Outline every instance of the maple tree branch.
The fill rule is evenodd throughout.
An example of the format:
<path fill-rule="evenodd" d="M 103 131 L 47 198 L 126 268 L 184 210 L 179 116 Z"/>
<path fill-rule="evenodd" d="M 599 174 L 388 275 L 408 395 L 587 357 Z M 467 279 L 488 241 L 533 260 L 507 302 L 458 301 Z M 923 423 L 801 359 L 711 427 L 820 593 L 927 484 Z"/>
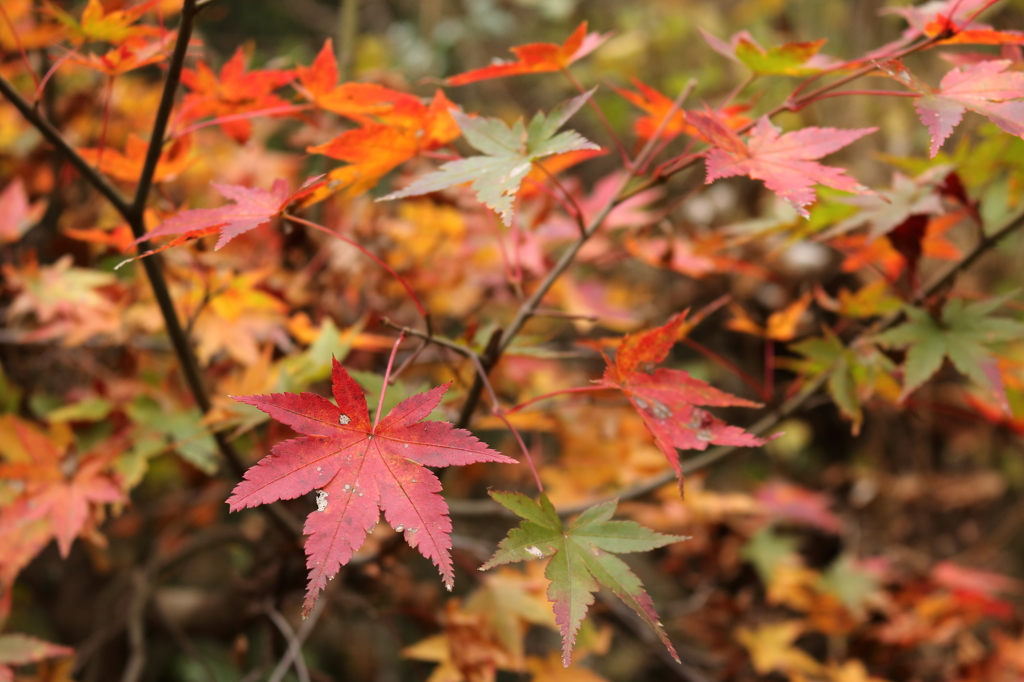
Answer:
<path fill-rule="evenodd" d="M 142 217 L 163 149 L 167 127 L 172 111 L 194 25 L 196 11 L 196 0 L 184 0 L 175 45 L 165 78 L 163 90 L 151 131 L 149 144 L 140 175 L 132 207 L 132 214 L 142 229 L 142 233 L 136 233 L 136 238 L 145 233 Z M 135 225 L 131 226 L 135 233 Z"/>
<path fill-rule="evenodd" d="M 319 600 L 296 634 L 282 614 L 269 603 L 264 605 L 263 612 L 279 631 L 288 643 L 288 649 L 268 679 L 268 682 L 279 682 L 283 680 L 289 668 L 294 666 L 295 673 L 300 682 L 311 682 L 309 672 L 301 653 L 301 649 L 323 611 L 325 600 Z"/>
<path fill-rule="evenodd" d="M 150 149 L 135 197 L 131 204 L 103 174 L 93 167 L 67 142 L 56 128 L 22 97 L 9 81 L 0 75 L 0 92 L 67 160 L 115 209 L 128 223 L 136 238 L 146 233 L 143 217 L 145 203 L 162 147 L 162 137 L 165 130 L 181 70 L 180 62 L 176 70 L 172 62 L 154 126 Z M 205 387 L 191 343 L 180 322 L 162 270 L 162 262 L 158 255 L 143 260 L 143 265 L 165 324 L 166 330 L 193 398 L 203 414 L 208 412 L 212 405 Z M 182 15 L 182 24 L 178 34 L 174 57 L 183 61 L 190 37 L 196 0 L 186 0 Z M 223 435 L 218 432 L 213 434 L 217 447 L 235 475 L 240 479 L 246 468 L 234 447 Z M 296 537 L 301 536 L 301 524 L 284 509 L 277 505 L 268 511 L 275 523 L 288 533 Z M 139 249 L 145 249 L 148 244 L 142 242 Z M 171 81 L 171 73 L 176 73 L 175 80 Z M 149 160 L 155 154 L 156 161 Z"/>
<path fill-rule="evenodd" d="M 58 130 L 18 93 L 12 84 L 0 74 L 0 92 L 19 112 L 27 121 L 41 133 L 46 140 L 62 153 L 71 165 L 101 194 L 107 199 L 122 216 L 126 216 L 130 211 L 130 204 L 117 188 L 113 186 L 105 176 L 88 164 L 64 138 Z"/>
<path fill-rule="evenodd" d="M 1002 225 L 976 245 L 974 249 L 913 298 L 914 303 L 921 303 L 953 282 L 957 276 L 973 264 L 985 253 L 1006 237 L 1024 227 L 1024 208 L 1005 220 Z M 799 393 L 772 410 L 746 430 L 760 437 L 799 409 L 825 386 L 831 374 L 827 370 L 807 383 Z M 598 504 L 612 500 L 627 500 L 644 496 L 676 480 L 676 473 L 669 469 L 664 473 L 599 499 L 558 508 L 559 515 L 568 516 L 580 513 Z M 450 514 L 457 516 L 480 516 L 487 515 L 510 516 L 510 512 L 491 500 L 449 500 Z M 721 446 L 709 450 L 702 454 L 680 462 L 680 472 L 684 476 L 703 469 L 744 448 L 733 446 Z M 902 313 L 895 313 L 881 322 L 878 327 L 857 335 L 850 343 L 858 339 L 881 332 L 896 325 L 902 317 Z"/>
<path fill-rule="evenodd" d="M 500 341 L 493 350 L 485 353 L 482 360 L 483 375 L 489 373 L 526 323 L 533 315 L 550 289 L 573 262 L 577 254 L 591 236 L 595 234 L 618 203 L 618 198 L 623 194 L 639 168 L 643 166 L 656 147 L 662 133 L 697 83 L 692 78 L 683 88 L 651 137 L 644 146 L 634 162 L 629 166 L 617 189 L 589 223 L 574 243 L 566 250 L 527 300 L 522 304 L 513 320 L 501 335 Z M 479 371 L 469 391 L 457 424 L 459 428 L 467 428 L 479 401 L 485 382 Z"/>

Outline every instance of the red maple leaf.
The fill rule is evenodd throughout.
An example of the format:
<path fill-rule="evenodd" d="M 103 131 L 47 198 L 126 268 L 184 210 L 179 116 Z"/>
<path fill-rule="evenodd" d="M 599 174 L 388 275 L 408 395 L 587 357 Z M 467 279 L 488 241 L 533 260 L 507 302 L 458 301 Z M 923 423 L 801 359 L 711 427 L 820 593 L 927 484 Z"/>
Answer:
<path fill-rule="evenodd" d="M 719 178 L 741 175 L 764 181 L 767 187 L 791 203 L 800 215 L 809 216 L 806 206 L 814 202 L 816 196 L 812 186 L 819 184 L 854 193 L 866 193 L 867 189 L 845 174 L 845 170 L 819 164 L 815 160 L 835 151 L 866 135 L 876 131 L 876 127 L 842 130 L 831 128 L 810 127 L 782 134 L 766 116 L 761 118 L 745 143 L 716 112 L 710 111 L 703 112 L 688 112 L 687 118 L 713 146 L 706 154 L 707 184 Z"/>
<path fill-rule="evenodd" d="M 460 74 L 446 79 L 449 85 L 458 86 L 485 80 L 523 74 L 561 71 L 599 47 L 607 38 L 608 34 L 587 33 L 587 22 L 583 21 L 562 45 L 551 43 L 532 43 L 511 48 L 510 51 L 517 56 L 517 61 L 500 61 L 489 66 Z"/>
<path fill-rule="evenodd" d="M 710 443 L 750 447 L 762 446 L 767 439 L 758 438 L 738 427 L 731 426 L 697 406 L 726 406 L 759 407 L 761 405 L 723 392 L 681 370 L 653 368 L 667 356 L 686 325 L 684 312 L 672 318 L 663 326 L 638 334 L 625 336 L 617 347 L 614 362 L 606 358 L 607 366 L 600 384 L 622 390 L 640 415 L 682 483 L 682 474 L 676 449 L 705 450 Z"/>
<path fill-rule="evenodd" d="M 157 237 L 178 235 L 174 240 L 158 248 L 122 262 L 118 267 L 126 263 L 220 231 L 220 236 L 214 249 L 220 249 L 236 236 L 266 224 L 274 217 L 280 214 L 290 205 L 306 197 L 322 184 L 320 175 L 308 179 L 296 192 L 289 194 L 287 181 L 283 179 L 276 180 L 270 191 L 259 188 L 248 188 L 236 185 L 211 183 L 221 194 L 236 203 L 213 209 L 193 209 L 180 212 L 133 242 L 131 246 Z"/>
<path fill-rule="evenodd" d="M 378 521 L 382 509 L 387 522 L 404 535 L 406 542 L 437 566 L 449 591 L 453 583 L 450 533 L 452 528 L 438 478 L 427 468 L 486 462 L 516 463 L 513 459 L 494 451 L 467 432 L 441 421 L 421 421 L 438 405 L 449 384 L 413 396 L 396 406 L 387 416 L 371 424 L 367 404 L 361 388 L 334 359 L 332 376 L 333 392 L 337 405 L 318 395 L 289 393 L 235 397 L 239 401 L 256 407 L 305 436 L 275 444 L 270 455 L 248 470 L 227 501 L 233 511 L 317 491 L 318 510 L 308 516 L 304 530 L 310 537 L 305 546 L 310 576 L 304 610 L 308 613 L 326 582 L 349 560 Z"/>
<path fill-rule="evenodd" d="M 923 124 L 928 128 L 931 135 L 930 156 L 935 157 L 942 144 L 961 121 L 966 109 L 983 115 L 1007 132 L 1024 138 L 1024 101 L 1019 101 L 1024 95 L 1024 72 L 1005 70 L 1013 64 L 1010 60 L 990 60 L 959 68 L 955 68 L 945 74 L 938 89 L 933 89 L 914 76 L 900 62 L 892 62 L 882 67 L 892 76 L 921 95 L 914 103 Z"/>
<path fill-rule="evenodd" d="M 294 73 L 287 70 L 262 70 L 246 71 L 246 61 L 243 51 L 240 47 L 229 61 L 222 67 L 219 77 L 201 60 L 194 71 L 186 69 L 182 72 L 181 80 L 192 92 L 185 97 L 180 114 L 183 121 L 190 122 L 210 116 L 218 118 L 287 106 L 289 103 L 272 92 L 291 81 Z M 244 144 L 251 136 L 251 122 L 244 119 L 220 121 L 221 128 L 236 141 Z"/>

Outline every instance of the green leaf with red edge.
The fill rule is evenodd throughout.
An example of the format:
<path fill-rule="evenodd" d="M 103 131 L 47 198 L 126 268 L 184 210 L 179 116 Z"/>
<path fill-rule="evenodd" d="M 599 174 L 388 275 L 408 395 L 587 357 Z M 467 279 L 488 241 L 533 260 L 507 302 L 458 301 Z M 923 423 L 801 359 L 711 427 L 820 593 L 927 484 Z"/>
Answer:
<path fill-rule="evenodd" d="M 515 199 L 523 181 L 532 169 L 535 161 L 552 155 L 581 150 L 597 150 L 601 148 L 573 131 L 557 132 L 585 103 L 594 92 L 591 90 L 559 105 L 548 114 L 537 113 L 527 127 L 521 118 L 511 127 L 498 118 L 470 117 L 460 113 L 454 114 L 467 142 L 484 154 L 445 163 L 436 171 L 421 177 L 406 188 L 383 197 L 377 201 L 390 200 L 435 192 L 456 185 L 470 183 L 479 200 L 499 214 L 506 225 L 511 224 Z"/>
<path fill-rule="evenodd" d="M 74 45 L 79 46 L 87 42 L 103 42 L 117 44 L 132 38 L 158 36 L 161 31 L 157 26 L 134 25 L 142 16 L 156 6 L 162 0 L 147 0 L 127 9 L 120 9 L 107 12 L 100 0 L 89 0 L 82 12 L 81 19 L 77 20 L 73 16 L 51 3 L 46 4 L 45 10 L 67 27 L 69 38 Z"/>
<path fill-rule="evenodd" d="M 520 493 L 490 492 L 491 498 L 525 520 L 501 541 L 494 555 L 480 570 L 510 563 L 550 557 L 545 575 L 551 582 L 548 593 L 563 640 L 563 665 L 568 667 L 578 631 L 600 585 L 607 587 L 653 629 L 674 658 L 679 659 L 640 580 L 614 553 L 649 551 L 688 538 L 661 534 L 629 521 L 611 521 L 618 504 L 617 499 L 594 506 L 565 526 L 548 498 L 542 492 L 539 503 Z"/>
<path fill-rule="evenodd" d="M 1005 391 L 996 367 L 996 358 L 991 349 L 991 344 L 1016 340 L 1024 336 L 1024 323 L 1013 319 L 992 317 L 991 313 L 1015 295 L 1010 295 L 969 303 L 961 299 L 952 299 L 944 306 L 940 318 L 936 319 L 926 310 L 909 306 L 904 309 L 908 320 L 899 326 L 874 336 L 873 340 L 881 345 L 907 349 L 904 371 L 904 386 L 900 400 L 904 400 L 938 371 L 946 357 L 962 373 L 993 393 L 1005 411 L 1009 413 Z"/>
<path fill-rule="evenodd" d="M 533 43 L 511 48 L 511 52 L 518 58 L 514 61 L 499 61 L 487 67 L 473 70 L 448 78 L 447 83 L 454 86 L 460 86 L 479 81 L 516 75 L 560 71 L 592 52 L 608 38 L 608 34 L 587 33 L 587 22 L 583 21 L 562 45 L 550 43 Z"/>
<path fill-rule="evenodd" d="M 744 64 L 757 75 L 805 76 L 814 74 L 840 63 L 833 58 L 818 54 L 828 40 L 824 39 L 808 42 L 792 42 L 772 48 L 764 48 L 746 31 L 737 32 L 727 43 L 708 33 L 699 29 L 702 36 L 716 52 L 735 62 Z"/>
<path fill-rule="evenodd" d="M 171 242 L 119 263 L 116 267 L 190 241 L 220 232 L 220 236 L 214 249 L 220 249 L 236 236 L 266 224 L 273 218 L 284 212 L 290 205 L 302 201 L 324 183 L 323 176 L 315 176 L 307 179 L 299 189 L 289 195 L 287 180 L 277 179 L 270 190 L 212 183 L 221 194 L 236 203 L 213 209 L 193 209 L 180 212 L 133 242 L 130 247 L 158 237 L 177 235 Z"/>
<path fill-rule="evenodd" d="M 14 681 L 13 672 L 10 666 L 26 665 L 36 663 L 53 658 L 70 656 L 74 654 L 74 650 L 68 647 L 50 643 L 34 637 L 18 633 L 0 635 L 0 682 Z"/>
<path fill-rule="evenodd" d="M 303 435 L 274 445 L 270 454 L 248 470 L 227 501 L 232 512 L 317 491 L 318 510 L 311 513 L 305 522 L 307 566 L 310 574 L 304 612 L 309 613 L 320 591 L 358 549 L 383 512 L 387 521 L 404 535 L 406 542 L 437 566 L 449 591 L 454 579 L 451 555 L 451 524 L 439 481 L 428 468 L 484 462 L 513 463 L 517 461 L 488 448 L 468 432 L 441 421 L 422 421 L 439 403 L 449 384 L 409 397 L 377 423 L 372 423 L 363 391 L 335 359 L 332 371 L 333 394 L 337 405 L 314 393 L 288 393 L 235 397 L 238 401 L 254 406 Z"/>
<path fill-rule="evenodd" d="M 641 333 L 624 337 L 617 349 L 614 362 L 609 360 L 603 377 L 599 383 L 605 386 L 622 390 L 638 412 L 676 473 L 682 487 L 682 474 L 676 448 L 704 450 L 711 444 L 757 447 L 764 444 L 768 439 L 758 438 L 738 427 L 731 426 L 697 406 L 726 406 L 759 407 L 760 404 L 723 392 L 681 370 L 653 368 L 666 357 L 684 329 L 686 312 L 675 316 L 661 327 Z"/>
<path fill-rule="evenodd" d="M 846 175 L 842 169 L 821 165 L 815 160 L 844 147 L 865 135 L 875 132 L 878 128 L 847 129 L 809 127 L 783 134 L 765 115 L 760 119 L 745 142 L 730 128 L 717 112 L 709 110 L 703 113 L 688 111 L 688 120 L 712 143 L 712 148 L 706 152 L 707 184 L 719 178 L 743 175 L 764 181 L 767 187 L 786 200 L 804 217 L 810 217 L 805 207 L 815 201 L 814 185 L 819 184 L 854 193 L 867 193 L 868 189 Z"/>

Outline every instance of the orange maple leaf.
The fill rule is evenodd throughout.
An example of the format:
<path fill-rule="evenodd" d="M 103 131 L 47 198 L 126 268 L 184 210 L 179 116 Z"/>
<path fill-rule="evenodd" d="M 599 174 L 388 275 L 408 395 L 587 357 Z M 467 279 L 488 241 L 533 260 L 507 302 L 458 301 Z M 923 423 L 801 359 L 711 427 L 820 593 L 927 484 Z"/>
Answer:
<path fill-rule="evenodd" d="M 673 106 L 673 99 L 633 77 L 631 81 L 638 92 L 612 86 L 618 94 L 648 114 L 634 122 L 634 131 L 640 138 L 647 139 L 652 137 Z M 676 110 L 660 135 L 662 139 L 671 139 L 682 133 L 708 141 L 696 128 L 687 122 L 685 110 Z M 750 109 L 750 105 L 738 104 L 722 108 L 719 112 L 728 127 L 734 130 L 738 130 L 748 125 L 752 120 L 743 114 Z"/>
<path fill-rule="evenodd" d="M 380 122 L 372 122 L 353 130 L 346 131 L 328 143 L 307 149 L 348 163 L 328 173 L 326 185 L 314 192 L 303 205 L 315 203 L 338 191 L 345 190 L 349 197 L 369 190 L 386 174 L 401 164 L 422 152 L 435 150 L 457 139 L 462 134 L 450 111 L 454 106 L 439 89 L 429 106 L 410 96 L 396 100 L 389 111 L 377 117 Z"/>
<path fill-rule="evenodd" d="M 187 69 L 182 72 L 181 80 L 192 92 L 185 97 L 181 110 L 182 121 L 189 122 L 211 116 L 219 119 L 229 116 L 288 106 L 288 102 L 272 93 L 278 88 L 292 81 L 294 73 L 289 70 L 246 70 L 246 61 L 242 48 L 239 48 L 228 62 L 222 67 L 219 77 L 201 60 L 194 71 Z M 247 142 L 252 133 L 251 121 L 244 119 L 218 120 L 224 132 L 241 144 Z"/>
<path fill-rule="evenodd" d="M 571 64 L 587 55 L 601 45 L 607 38 L 609 34 L 587 33 L 587 22 L 583 21 L 562 45 L 551 43 L 533 43 L 511 48 L 510 51 L 517 56 L 517 61 L 500 61 L 487 67 L 473 70 L 448 78 L 447 83 L 454 86 L 459 86 L 479 81 L 522 74 L 552 72 L 563 70 Z"/>
<path fill-rule="evenodd" d="M 350 82 L 338 85 L 339 72 L 331 38 L 327 39 L 323 47 L 310 67 L 298 66 L 296 72 L 300 84 L 312 101 L 321 108 L 363 123 L 374 122 L 374 116 L 384 115 L 393 110 L 398 102 L 408 106 L 414 106 L 420 102 L 415 96 L 390 89 L 377 84 Z"/>
<path fill-rule="evenodd" d="M 79 154 L 90 164 L 98 166 L 99 170 L 115 179 L 136 184 L 141 174 L 148 149 L 149 143 L 134 133 L 130 133 L 127 139 L 124 153 L 111 149 L 88 148 L 79 150 Z M 183 136 L 176 139 L 161 155 L 152 180 L 159 182 L 175 177 L 193 162 L 191 136 Z"/>
<path fill-rule="evenodd" d="M 110 441 L 99 447 L 106 451 L 96 450 L 77 458 L 67 458 L 56 443 L 32 425 L 14 416 L 7 416 L 5 426 L 14 433 L 18 443 L 27 455 L 27 460 L 0 464 L 0 479 L 20 482 L 24 488 L 21 495 L 7 510 L 5 523 L 0 525 L 0 529 L 17 526 L 18 516 L 21 523 L 42 520 L 49 524 L 49 537 L 56 539 L 62 557 L 67 557 L 74 539 L 86 529 L 93 509 L 98 505 L 123 501 L 124 497 L 119 487 L 104 471 L 109 463 Z M 73 464 L 71 473 L 67 473 L 68 464 Z"/>
<path fill-rule="evenodd" d="M 94 53 L 86 54 L 71 54 L 69 60 L 112 77 L 163 61 L 168 57 L 169 47 L 175 40 L 176 32 L 171 31 L 154 41 L 142 36 L 131 37 L 102 55 Z"/>

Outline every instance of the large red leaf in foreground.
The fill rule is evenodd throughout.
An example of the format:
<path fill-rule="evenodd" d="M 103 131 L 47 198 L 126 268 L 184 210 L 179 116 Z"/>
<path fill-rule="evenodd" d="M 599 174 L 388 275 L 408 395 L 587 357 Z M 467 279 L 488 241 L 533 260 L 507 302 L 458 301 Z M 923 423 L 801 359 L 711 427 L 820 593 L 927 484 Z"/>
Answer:
<path fill-rule="evenodd" d="M 453 583 L 450 533 L 452 528 L 438 478 L 427 468 L 486 462 L 516 463 L 512 459 L 492 450 L 469 433 L 446 422 L 422 421 L 439 403 L 449 384 L 409 397 L 376 424 L 371 423 L 363 391 L 335 359 L 333 363 L 333 392 L 337 405 L 314 393 L 280 394 L 234 397 L 238 401 L 254 406 L 306 436 L 275 444 L 270 455 L 248 470 L 228 501 L 232 512 L 317 491 L 318 510 L 309 514 L 303 531 L 310 536 L 305 546 L 310 576 L 304 610 L 308 614 L 322 588 L 362 545 L 368 532 L 377 524 L 382 509 L 386 520 L 398 531 L 404 531 L 405 540 L 437 566 L 449 591 Z"/>
<path fill-rule="evenodd" d="M 681 370 L 652 368 L 665 358 L 684 328 L 685 313 L 681 313 L 661 327 L 638 334 L 625 336 L 617 348 L 614 361 L 609 361 L 601 384 L 622 390 L 640 415 L 682 483 L 682 474 L 676 448 L 702 450 L 713 444 L 753 447 L 763 445 L 767 439 L 758 438 L 738 427 L 729 425 L 697 406 L 728 406 L 759 407 L 759 404 L 723 392 Z"/>
<path fill-rule="evenodd" d="M 764 181 L 767 187 L 786 200 L 804 217 L 810 216 L 805 207 L 815 201 L 814 184 L 820 184 L 849 192 L 860 193 L 868 191 L 841 169 L 819 164 L 815 160 L 844 147 L 863 136 L 876 131 L 875 127 L 843 130 L 831 128 L 810 127 L 782 134 L 766 116 L 760 119 L 745 143 L 716 112 L 709 111 L 704 113 L 688 112 L 687 118 L 714 147 L 706 153 L 707 183 L 719 178 L 741 175 Z"/>

